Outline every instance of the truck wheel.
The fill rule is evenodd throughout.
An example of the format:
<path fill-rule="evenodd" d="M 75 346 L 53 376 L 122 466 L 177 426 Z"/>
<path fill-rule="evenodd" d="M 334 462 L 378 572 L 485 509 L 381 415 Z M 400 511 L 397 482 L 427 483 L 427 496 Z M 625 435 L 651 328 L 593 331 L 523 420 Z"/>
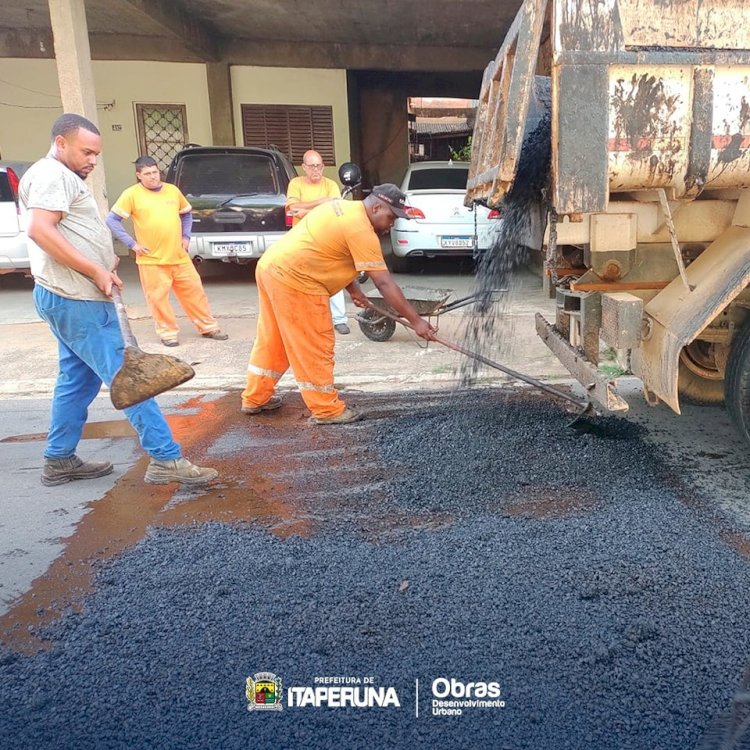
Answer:
<path fill-rule="evenodd" d="M 741 433 L 746 440 L 750 441 L 750 325 L 746 324 L 733 339 L 728 359 L 724 384 L 725 388 L 725 403 L 727 410 Z"/>
<path fill-rule="evenodd" d="M 373 341 L 382 342 L 389 340 L 394 334 L 396 327 L 396 322 L 388 318 L 381 316 L 373 310 L 367 309 L 360 313 L 357 317 L 359 327 L 366 337 Z M 375 322 L 368 321 L 373 318 L 381 318 Z"/>
<path fill-rule="evenodd" d="M 696 405 L 718 405 L 724 401 L 724 378 L 716 363 L 714 352 L 714 345 L 707 341 L 696 340 L 681 350 L 679 361 L 678 390 L 681 400 Z"/>

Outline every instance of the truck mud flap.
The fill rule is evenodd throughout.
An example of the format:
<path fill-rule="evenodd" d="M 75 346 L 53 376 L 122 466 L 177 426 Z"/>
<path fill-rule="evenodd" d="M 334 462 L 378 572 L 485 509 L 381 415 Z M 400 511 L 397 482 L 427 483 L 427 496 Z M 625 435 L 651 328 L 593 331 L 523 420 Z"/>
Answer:
<path fill-rule="evenodd" d="M 680 413 L 678 390 L 679 356 L 683 347 L 691 343 L 700 333 L 750 282 L 750 229 L 742 226 L 730 226 L 686 268 L 687 287 L 679 275 L 644 307 L 645 335 L 640 347 L 633 350 L 631 360 L 632 371 L 643 381 L 645 387 L 672 408 L 676 413 Z"/>
<path fill-rule="evenodd" d="M 581 352 L 572 347 L 554 327 L 538 312 L 535 317 L 537 333 L 544 342 L 573 376 L 586 390 L 589 397 L 607 411 L 618 412 L 624 412 L 628 410 L 628 404 L 615 391 L 613 382 L 605 376 L 598 372 L 596 366 L 585 360 Z"/>

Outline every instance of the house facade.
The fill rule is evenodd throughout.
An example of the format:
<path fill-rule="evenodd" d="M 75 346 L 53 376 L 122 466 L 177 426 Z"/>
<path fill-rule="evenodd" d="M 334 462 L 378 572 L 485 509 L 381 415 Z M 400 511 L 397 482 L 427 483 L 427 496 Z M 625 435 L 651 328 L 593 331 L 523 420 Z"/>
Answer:
<path fill-rule="evenodd" d="M 34 161 L 48 150 L 50 124 L 64 107 L 95 119 L 103 135 L 104 196 L 110 203 L 134 180 L 132 163 L 139 154 L 149 153 L 165 168 L 174 152 L 187 143 L 226 145 L 274 145 L 287 152 L 298 167 L 305 148 L 314 146 L 323 153 L 327 175 L 335 179 L 339 164 L 353 159 L 362 167 L 366 184 L 399 180 L 409 162 L 409 96 L 452 96 L 476 98 L 484 67 L 492 58 L 520 2 L 426 0 L 393 8 L 351 0 L 344 10 L 340 3 L 312 0 L 304 18 L 294 17 L 299 4 L 228 0 L 219 12 L 211 0 L 152 0 L 22 0 L 0 16 L 0 159 Z M 78 86 L 79 98 L 69 95 Z"/>

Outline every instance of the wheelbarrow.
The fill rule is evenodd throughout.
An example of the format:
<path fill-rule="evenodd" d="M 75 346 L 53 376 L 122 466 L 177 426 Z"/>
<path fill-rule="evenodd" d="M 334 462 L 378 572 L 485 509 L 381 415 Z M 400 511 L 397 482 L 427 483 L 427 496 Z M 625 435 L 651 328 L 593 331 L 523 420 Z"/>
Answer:
<path fill-rule="evenodd" d="M 485 304 L 494 298 L 494 294 L 503 292 L 507 290 L 493 290 L 480 294 L 474 294 L 448 302 L 454 292 L 450 289 L 436 289 L 413 286 L 401 286 L 403 294 L 416 310 L 419 315 L 427 318 L 438 317 L 452 311 L 481 301 Z M 396 330 L 396 321 L 369 307 L 357 314 L 357 322 L 364 335 L 372 341 L 381 342 L 389 340 Z M 367 299 L 377 307 L 393 316 L 398 315 L 384 300 L 380 292 L 376 289 L 366 292 Z"/>

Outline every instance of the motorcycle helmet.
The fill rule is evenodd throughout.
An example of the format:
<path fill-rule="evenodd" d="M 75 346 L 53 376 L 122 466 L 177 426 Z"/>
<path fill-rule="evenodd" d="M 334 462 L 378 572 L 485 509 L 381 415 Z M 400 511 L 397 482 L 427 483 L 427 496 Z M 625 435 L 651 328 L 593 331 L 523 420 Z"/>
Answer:
<path fill-rule="evenodd" d="M 357 164 L 350 162 L 346 162 L 341 165 L 338 171 L 339 180 L 344 186 L 353 187 L 359 184 L 362 179 L 361 171 Z"/>

